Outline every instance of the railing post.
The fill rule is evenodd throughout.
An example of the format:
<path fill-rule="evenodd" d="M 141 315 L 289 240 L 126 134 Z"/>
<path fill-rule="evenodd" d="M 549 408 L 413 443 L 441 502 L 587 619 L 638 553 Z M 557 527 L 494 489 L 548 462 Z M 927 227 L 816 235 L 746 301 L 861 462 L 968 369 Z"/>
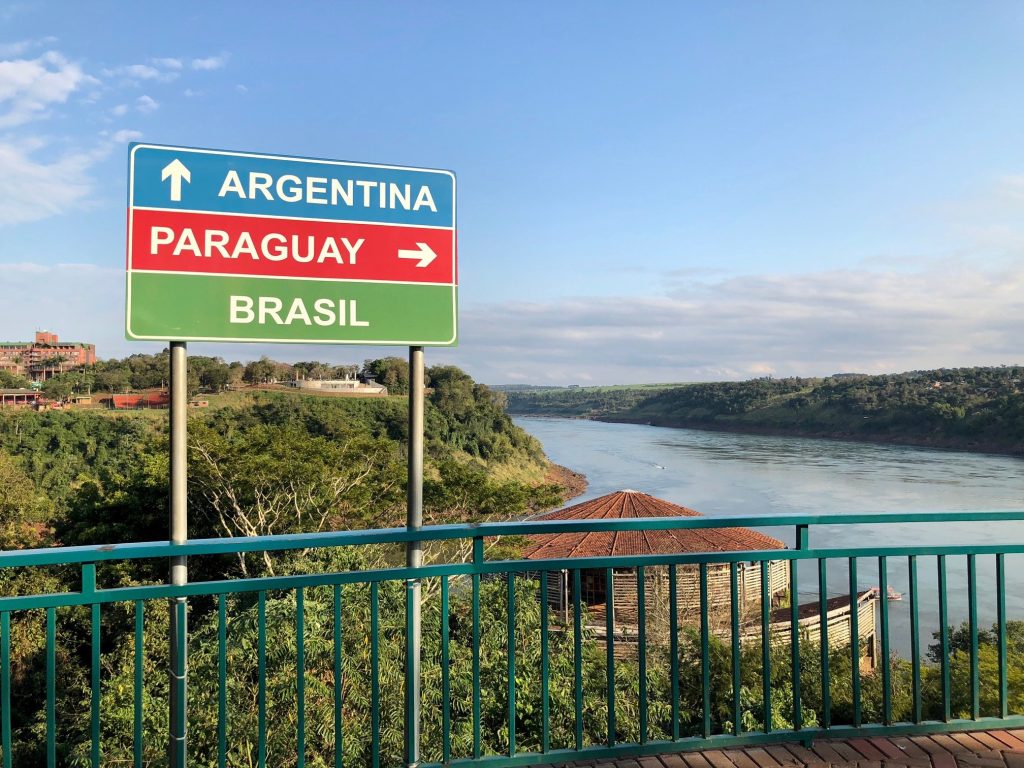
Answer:
<path fill-rule="evenodd" d="M 409 430 L 408 451 L 407 530 L 417 531 L 422 527 L 424 400 L 424 356 L 422 347 L 415 346 L 409 348 Z M 407 766 L 415 766 L 419 763 L 421 656 L 421 581 L 417 578 L 406 580 L 407 617 L 406 638 L 406 703 L 405 744 Z M 422 541 L 409 541 L 407 545 L 407 567 L 416 568 L 422 566 Z"/>
<path fill-rule="evenodd" d="M 187 539 L 187 358 L 185 342 L 170 342 L 170 540 L 172 544 L 185 544 Z M 169 600 L 169 660 L 169 763 L 172 768 L 184 768 L 187 761 L 187 604 L 184 596 Z M 187 566 L 185 557 L 171 557 L 170 562 L 170 584 L 177 586 L 187 584 Z"/>
<path fill-rule="evenodd" d="M 90 604 L 91 611 L 90 632 L 90 738 L 90 768 L 101 768 L 101 689 L 101 605 L 98 601 Z M 81 570 L 81 594 L 95 597 L 96 587 L 96 563 L 84 563 Z"/>
<path fill-rule="evenodd" d="M 795 548 L 798 550 L 805 550 L 809 549 L 809 526 L 805 524 L 798 524 L 796 527 L 796 537 Z"/>
<path fill-rule="evenodd" d="M 0 747 L 2 747 L 3 768 L 12 768 L 13 762 L 13 749 L 10 702 L 11 698 L 10 631 L 10 611 L 0 612 L 0 724 Z"/>
<path fill-rule="evenodd" d="M 789 576 L 790 586 L 790 639 L 793 710 L 794 729 L 798 732 L 803 729 L 802 696 L 801 676 L 802 672 L 802 663 L 800 653 L 799 594 L 799 559 L 789 561 L 790 572 Z M 809 550 L 809 526 L 805 524 L 796 525 L 795 546 L 797 550 Z M 801 740 L 805 747 L 811 747 L 811 737 L 805 737 Z"/>
<path fill-rule="evenodd" d="M 484 561 L 484 539 L 480 536 L 475 536 L 473 540 L 473 547 L 472 600 L 472 714 L 473 739 L 472 756 L 475 760 L 480 758 L 482 753 L 481 695 L 480 676 L 481 655 L 480 650 L 481 637 L 480 616 L 480 574 L 479 569 Z"/>

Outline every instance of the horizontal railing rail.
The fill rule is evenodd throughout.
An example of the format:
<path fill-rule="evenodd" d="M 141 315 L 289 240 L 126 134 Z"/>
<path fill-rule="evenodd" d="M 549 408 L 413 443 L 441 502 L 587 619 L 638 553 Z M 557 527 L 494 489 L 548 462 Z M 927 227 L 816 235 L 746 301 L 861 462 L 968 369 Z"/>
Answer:
<path fill-rule="evenodd" d="M 0 553 L 0 574 L 14 578 L 64 565 L 61 580 L 33 593 L 0 596 L 0 746 L 2 766 L 122 763 L 139 766 L 162 760 L 166 679 L 166 614 L 153 611 L 154 601 L 189 597 L 190 748 L 196 765 L 304 766 L 310 753 L 333 766 L 401 763 L 405 637 L 409 627 L 406 583 L 424 584 L 423 764 L 516 766 L 819 737 L 894 735 L 1024 725 L 1010 673 L 1024 664 L 1024 633 L 1008 645 L 1007 579 L 1011 558 L 1024 555 L 1024 539 L 1011 530 L 1003 543 L 892 543 L 888 536 L 865 532 L 851 545 L 811 547 L 808 531 L 817 526 L 1023 521 L 1024 511 L 991 511 L 539 521 L 313 534 L 35 550 Z M 105 562 L 303 550 L 346 551 L 411 541 L 473 540 L 467 562 L 439 562 L 413 568 L 320 559 L 297 573 L 252 575 L 182 584 L 124 584 L 124 569 L 97 570 Z M 485 539 L 535 534 L 794 526 L 795 549 L 539 559 L 486 559 Z M 890 605 L 888 587 L 898 578 L 907 600 Z M 894 642 L 893 625 L 898 615 L 906 634 Z"/>
<path fill-rule="evenodd" d="M 400 544 L 416 541 L 433 542 L 482 538 L 570 533 L 758 527 L 762 528 L 785 527 L 806 528 L 829 525 L 937 524 L 960 522 L 1005 522 L 1024 521 L 1024 510 L 995 510 L 991 511 L 947 511 L 896 513 L 805 514 L 637 518 L 582 520 L 519 521 L 426 526 L 415 531 L 399 528 L 243 537 L 195 539 L 184 545 L 163 541 L 0 551 L 0 568 L 191 556 L 285 551 L 302 549 L 380 544 Z"/>
<path fill-rule="evenodd" d="M 534 560 L 498 560 L 377 569 L 370 571 L 348 571 L 191 582 L 177 586 L 167 584 L 104 588 L 93 586 L 84 591 L 0 597 L 0 611 L 10 611 L 101 604 L 139 600 L 279 590 L 316 586 L 394 582 L 456 576 L 495 576 L 505 574 L 525 575 L 542 571 L 624 569 L 642 567 L 699 565 L 778 561 L 787 562 L 861 558 L 925 556 L 942 557 L 951 556 L 1024 554 L 1024 544 L 1014 545 L 933 545 L 785 550 L 758 550 L 670 555 L 644 555 Z"/>

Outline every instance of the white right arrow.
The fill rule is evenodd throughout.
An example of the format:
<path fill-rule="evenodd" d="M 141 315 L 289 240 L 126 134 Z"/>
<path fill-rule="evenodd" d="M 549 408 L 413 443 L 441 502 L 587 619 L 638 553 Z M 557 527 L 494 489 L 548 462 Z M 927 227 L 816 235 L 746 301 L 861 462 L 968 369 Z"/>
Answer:
<path fill-rule="evenodd" d="M 181 201 L 181 188 L 182 180 L 190 184 L 191 179 L 190 170 L 179 160 L 176 158 L 162 169 L 161 180 L 166 180 L 170 177 L 170 197 L 171 201 Z"/>
<path fill-rule="evenodd" d="M 418 242 L 416 250 L 398 249 L 398 257 L 402 259 L 418 259 L 419 261 L 415 266 L 420 269 L 427 266 L 436 258 L 436 254 L 426 243 Z"/>

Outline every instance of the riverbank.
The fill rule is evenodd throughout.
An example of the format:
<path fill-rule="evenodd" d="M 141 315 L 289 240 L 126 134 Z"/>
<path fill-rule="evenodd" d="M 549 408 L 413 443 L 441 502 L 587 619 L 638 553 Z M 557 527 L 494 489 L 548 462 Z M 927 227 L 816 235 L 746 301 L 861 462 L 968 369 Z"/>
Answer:
<path fill-rule="evenodd" d="M 636 418 L 621 416 L 604 415 L 592 417 L 588 420 L 610 423 L 630 424 L 721 433 L 834 440 L 879 445 L 896 445 L 947 451 L 964 452 L 1017 457 L 1024 457 L 1024 446 L 972 439 L 959 439 L 937 436 L 855 434 L 848 432 L 832 430 L 811 430 L 733 422 L 729 423 L 697 420 L 654 418 Z"/>
<path fill-rule="evenodd" d="M 550 462 L 545 477 L 545 482 L 558 485 L 564 489 L 562 496 L 563 504 L 574 498 L 578 497 L 585 493 L 589 485 L 586 475 L 554 462 Z"/>
<path fill-rule="evenodd" d="M 824 378 L 763 378 L 732 382 L 710 382 L 651 387 L 581 387 L 507 392 L 507 411 L 511 416 L 528 415 L 574 417 L 617 423 L 648 424 L 670 427 L 760 435 L 817 438 L 1016 456 L 1024 456 L 1024 366 L 1000 366 L 911 372 L 880 375 L 840 374 Z"/>

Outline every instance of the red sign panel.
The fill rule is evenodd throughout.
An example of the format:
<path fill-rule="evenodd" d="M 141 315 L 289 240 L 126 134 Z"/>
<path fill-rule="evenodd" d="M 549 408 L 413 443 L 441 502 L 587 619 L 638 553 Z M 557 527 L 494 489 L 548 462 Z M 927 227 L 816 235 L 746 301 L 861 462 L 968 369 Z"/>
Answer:
<path fill-rule="evenodd" d="M 145 210 L 132 211 L 132 270 L 216 274 L 450 284 L 454 282 L 451 230 L 294 219 L 287 220 L 256 217 Z"/>

